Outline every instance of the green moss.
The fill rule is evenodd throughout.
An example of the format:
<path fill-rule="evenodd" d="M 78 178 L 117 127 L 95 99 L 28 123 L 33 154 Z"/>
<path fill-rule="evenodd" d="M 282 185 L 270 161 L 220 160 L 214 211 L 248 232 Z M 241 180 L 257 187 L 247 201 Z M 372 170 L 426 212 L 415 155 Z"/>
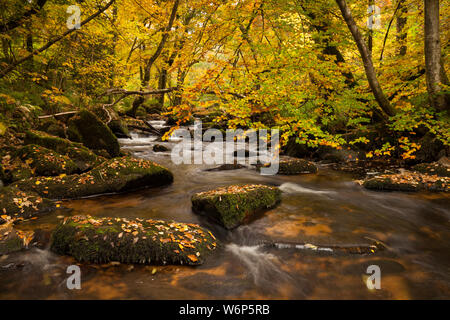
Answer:
<path fill-rule="evenodd" d="M 68 125 L 68 132 L 69 138 L 82 142 L 87 147 L 91 149 L 96 149 L 100 150 L 103 149 L 107 150 L 111 157 L 117 157 L 120 153 L 120 146 L 117 139 L 108 126 L 103 123 L 96 115 L 86 110 L 83 110 L 69 120 Z"/>
<path fill-rule="evenodd" d="M 98 158 L 97 155 L 79 143 L 75 143 L 66 139 L 61 138 L 50 135 L 44 132 L 36 131 L 27 131 L 25 139 L 25 144 L 33 144 L 38 145 L 52 150 L 62 155 L 66 155 L 73 161 L 80 171 L 85 171 L 90 169 L 102 162 L 103 160 Z"/>
<path fill-rule="evenodd" d="M 390 178 L 379 178 L 375 177 L 364 181 L 363 186 L 368 189 L 382 191 L 398 191 L 411 192 L 420 190 L 420 185 L 416 184 L 408 183 L 400 183 L 392 181 Z"/>
<path fill-rule="evenodd" d="M 278 188 L 261 185 L 246 185 L 244 186 L 236 185 L 196 194 L 191 198 L 193 209 L 196 213 L 205 214 L 217 221 L 227 229 L 231 229 L 236 227 L 243 223 L 247 222 L 258 213 L 274 207 L 281 201 L 281 192 Z"/>
<path fill-rule="evenodd" d="M 166 185 L 173 182 L 173 174 L 165 168 L 153 162 L 145 160 L 128 157 L 110 159 L 90 171 L 82 174 L 69 175 L 64 177 L 59 177 L 45 178 L 41 177 L 24 180 L 17 182 L 16 185 L 19 189 L 35 192 L 42 196 L 54 199 L 68 199 L 77 198 L 100 194 L 127 191 L 145 187 L 154 187 Z"/>
<path fill-rule="evenodd" d="M 112 261 L 118 261 L 124 263 L 182 264 L 191 265 L 197 265 L 203 263 L 208 256 L 215 250 L 218 244 L 214 236 L 207 230 L 193 224 L 187 224 L 154 220 L 146 220 L 140 219 L 130 220 L 123 218 L 104 218 L 98 219 L 87 216 L 76 216 L 65 219 L 63 223 L 56 228 L 52 235 L 51 250 L 59 254 L 67 254 L 82 262 L 101 263 Z"/>
<path fill-rule="evenodd" d="M 36 192 L 23 191 L 13 186 L 8 186 L 0 189 L 0 215 L 4 215 L 9 216 L 14 219 L 23 218 L 29 218 L 33 216 L 46 213 L 54 209 L 55 205 L 49 200 L 40 196 Z M 0 224 L 4 222 L 3 219 L 0 219 Z"/>
<path fill-rule="evenodd" d="M 36 145 L 27 145 L 20 148 L 16 151 L 16 156 L 20 157 L 21 160 L 29 164 L 30 167 L 35 170 L 35 174 L 41 176 L 53 176 L 63 174 L 71 174 L 75 172 L 79 169 L 75 163 L 67 156 L 63 156 L 49 149 Z"/>
<path fill-rule="evenodd" d="M 450 177 L 450 168 L 435 162 L 436 163 L 425 163 L 419 164 L 414 166 L 413 169 L 414 170 L 421 173 L 440 176 L 443 177 Z"/>

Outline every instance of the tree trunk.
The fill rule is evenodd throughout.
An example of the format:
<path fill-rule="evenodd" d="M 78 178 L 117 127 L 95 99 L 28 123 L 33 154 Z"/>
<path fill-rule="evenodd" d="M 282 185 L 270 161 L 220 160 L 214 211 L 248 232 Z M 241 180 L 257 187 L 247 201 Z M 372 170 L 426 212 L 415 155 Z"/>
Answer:
<path fill-rule="evenodd" d="M 446 81 L 446 77 L 441 56 L 439 25 L 439 0 L 424 0 L 425 8 L 425 55 L 426 77 L 428 93 L 431 105 L 438 111 L 450 111 L 450 98 L 448 94 L 442 94 L 442 86 Z"/>
<path fill-rule="evenodd" d="M 364 65 L 366 75 L 371 89 L 378 104 L 383 111 L 389 116 L 395 115 L 395 111 L 386 97 L 383 92 L 377 79 L 370 53 L 362 36 L 354 20 L 345 0 L 336 0 L 341 12 L 344 19 L 349 28 L 356 43 Z"/>
<path fill-rule="evenodd" d="M 373 29 L 371 26 L 368 31 L 368 49 L 370 53 L 370 55 L 372 55 L 373 47 Z M 373 6 L 374 6 L 374 0 L 369 0 L 368 2 L 369 8 Z M 370 15 L 374 14 L 374 12 L 371 12 Z"/>
<path fill-rule="evenodd" d="M 399 16 L 397 17 L 396 30 L 397 36 L 396 34 L 397 43 L 399 44 L 398 55 L 401 56 L 405 56 L 407 51 L 407 28 L 406 30 L 407 16 L 408 10 L 407 6 L 403 4 L 400 1 L 399 5 L 400 5 L 399 11 Z"/>
<path fill-rule="evenodd" d="M 141 85 L 142 89 L 148 86 L 150 80 L 150 76 L 151 68 L 160 55 L 164 47 L 169 36 L 169 32 L 170 32 L 174 23 L 180 0 L 175 0 L 171 13 L 168 24 L 164 30 L 164 32 L 160 42 L 156 50 L 152 56 L 146 61 L 146 64 L 144 69 L 142 81 Z M 132 116 L 135 116 L 137 110 L 144 101 L 143 97 L 137 97 L 133 102 L 131 113 Z"/>

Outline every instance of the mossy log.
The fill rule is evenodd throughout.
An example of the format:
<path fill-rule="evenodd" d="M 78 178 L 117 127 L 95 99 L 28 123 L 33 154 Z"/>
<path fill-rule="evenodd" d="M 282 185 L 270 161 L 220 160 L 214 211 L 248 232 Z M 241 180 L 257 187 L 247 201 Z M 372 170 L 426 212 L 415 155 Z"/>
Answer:
<path fill-rule="evenodd" d="M 85 110 L 82 110 L 68 121 L 68 135 L 70 140 L 83 143 L 83 145 L 91 149 L 97 150 L 101 150 L 103 149 L 107 151 L 111 157 L 116 157 L 120 155 L 120 146 L 116 137 L 108 126 L 101 121 L 96 115 L 89 111 Z"/>
<path fill-rule="evenodd" d="M 80 143 L 76 143 L 66 139 L 50 135 L 44 132 L 30 130 L 26 132 L 25 144 L 35 144 L 57 152 L 59 154 L 68 156 L 76 165 L 80 171 L 86 171 L 101 163 L 104 159 L 98 156 Z"/>
<path fill-rule="evenodd" d="M 72 256 L 80 262 L 101 263 L 116 261 L 123 263 L 158 264 L 174 264 L 197 265 L 202 264 L 209 255 L 216 250 L 218 243 L 212 233 L 198 225 L 181 223 L 139 219 L 130 220 L 123 218 L 95 218 L 88 216 L 76 216 L 65 218 L 52 234 L 51 250 L 59 254 Z"/>
<path fill-rule="evenodd" d="M 191 199 L 194 212 L 207 215 L 228 229 L 232 229 L 248 221 L 257 214 L 274 207 L 281 201 L 281 191 L 276 187 L 261 185 L 234 185 L 196 194 L 191 197 Z"/>
<path fill-rule="evenodd" d="M 108 160 L 92 170 L 86 173 L 63 176 L 51 177 L 38 177 L 20 181 L 15 184 L 19 189 L 29 191 L 35 192 L 40 195 L 52 199 L 71 199 L 107 193 L 111 193 L 122 192 L 147 187 L 156 187 L 166 185 L 173 182 L 173 176 L 170 171 L 154 162 L 130 157 L 123 157 Z"/>
<path fill-rule="evenodd" d="M 31 144 L 20 148 L 16 151 L 16 155 L 30 166 L 34 170 L 34 174 L 40 176 L 53 176 L 63 174 L 71 174 L 77 171 L 81 171 L 70 157 L 61 155 L 49 149 L 36 145 Z"/>

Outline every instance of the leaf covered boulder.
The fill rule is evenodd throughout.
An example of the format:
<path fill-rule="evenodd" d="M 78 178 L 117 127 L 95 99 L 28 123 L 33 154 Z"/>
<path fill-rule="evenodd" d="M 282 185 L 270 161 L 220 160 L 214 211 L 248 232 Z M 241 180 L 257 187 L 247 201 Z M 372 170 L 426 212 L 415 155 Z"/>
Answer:
<path fill-rule="evenodd" d="M 35 175 L 44 176 L 53 176 L 63 174 L 71 174 L 78 170 L 77 165 L 69 158 L 71 157 L 61 155 L 49 149 L 36 145 L 26 145 L 26 146 L 19 148 L 16 153 L 17 156 L 31 167 L 34 171 Z"/>
<path fill-rule="evenodd" d="M 231 229 L 249 221 L 253 217 L 257 214 L 274 207 L 281 201 L 281 191 L 276 187 L 261 185 L 233 185 L 205 192 L 198 193 L 192 196 L 191 200 L 194 212 L 207 215 L 218 222 L 226 228 Z"/>
<path fill-rule="evenodd" d="M 398 191 L 413 192 L 420 191 L 443 192 L 450 192 L 450 177 L 440 177 L 436 175 L 430 175 L 406 171 L 399 174 L 385 174 L 376 176 L 368 179 L 363 182 L 363 186 L 368 189 L 380 191 Z"/>
<path fill-rule="evenodd" d="M 102 162 L 102 158 L 98 156 L 80 143 L 76 143 L 66 139 L 50 135 L 44 132 L 34 130 L 26 131 L 25 144 L 31 144 L 38 145 L 56 152 L 62 155 L 68 156 L 76 165 L 79 171 L 85 171 L 91 169 Z"/>
<path fill-rule="evenodd" d="M 70 140 L 83 143 L 84 146 L 94 150 L 106 150 L 112 158 L 120 155 L 120 146 L 118 140 L 109 127 L 105 124 L 93 113 L 87 110 L 82 110 L 68 121 L 68 135 Z"/>
<path fill-rule="evenodd" d="M 124 218 L 95 218 L 88 216 L 75 216 L 65 218 L 63 222 L 56 228 L 52 235 L 51 250 L 59 254 L 72 256 L 80 262 L 102 263 L 117 261 L 124 263 L 161 264 L 174 264 L 197 265 L 202 264 L 208 256 L 216 250 L 218 242 L 211 232 L 197 225 L 138 218 L 131 220 Z"/>
<path fill-rule="evenodd" d="M 54 177 L 38 177 L 20 181 L 15 184 L 19 189 L 34 192 L 44 197 L 52 199 L 71 199 L 107 193 L 123 192 L 146 187 L 155 187 L 167 185 L 173 182 L 173 176 L 171 172 L 165 168 L 151 161 L 129 157 L 124 157 L 120 158 L 115 158 L 104 162 L 92 170 L 83 174 L 65 175 Z"/>
<path fill-rule="evenodd" d="M 47 212 L 55 208 L 55 204 L 51 201 L 41 196 L 34 192 L 28 192 L 20 190 L 13 186 L 8 186 L 0 189 L 0 224 L 4 223 L 8 219 L 13 219 L 13 220 L 29 218 L 33 216 Z"/>
<path fill-rule="evenodd" d="M 437 162 L 433 162 L 435 163 L 424 163 L 418 164 L 413 167 L 414 170 L 423 174 L 436 175 L 442 177 L 450 177 L 450 167 L 441 164 Z"/>

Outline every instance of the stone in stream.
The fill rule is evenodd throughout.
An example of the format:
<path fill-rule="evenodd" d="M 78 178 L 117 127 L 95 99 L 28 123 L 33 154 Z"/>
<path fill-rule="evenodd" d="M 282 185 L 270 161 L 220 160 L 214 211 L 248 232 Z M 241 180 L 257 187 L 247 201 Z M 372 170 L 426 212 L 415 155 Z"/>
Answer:
<path fill-rule="evenodd" d="M 49 149 L 36 145 L 27 145 L 20 148 L 16 151 L 16 156 L 29 165 L 34 171 L 35 175 L 44 176 L 53 176 L 63 174 L 71 174 L 79 170 L 75 162 L 70 159 L 70 157 L 61 155 Z"/>
<path fill-rule="evenodd" d="M 21 190 L 38 193 L 40 196 L 52 199 L 72 199 L 107 193 L 123 192 L 146 187 L 155 187 L 167 185 L 173 182 L 173 176 L 171 172 L 165 168 L 151 161 L 129 157 L 109 159 L 87 173 L 63 176 L 51 177 L 42 177 L 32 178 L 15 183 L 15 186 Z"/>
<path fill-rule="evenodd" d="M 207 215 L 219 223 L 227 229 L 231 229 L 249 221 L 253 217 L 257 214 L 269 209 L 274 208 L 281 200 L 281 191 L 276 187 L 261 185 L 231 185 L 233 186 L 224 187 L 209 191 L 198 193 L 192 196 L 191 200 L 194 212 Z"/>
<path fill-rule="evenodd" d="M 59 254 L 72 256 L 80 262 L 103 263 L 114 261 L 125 263 L 178 264 L 193 265 L 202 264 L 209 255 L 217 249 L 218 242 L 211 232 L 195 224 L 190 224 L 153 220 L 117 218 L 95 218 L 87 216 L 66 217 L 63 222 L 53 231 L 51 242 L 51 250 Z"/>
<path fill-rule="evenodd" d="M 412 169 L 416 171 L 424 174 L 435 175 L 442 177 L 450 177 L 450 167 L 447 166 L 437 162 L 433 162 L 435 163 L 423 163 L 415 165 Z"/>
<path fill-rule="evenodd" d="M 38 195 L 37 193 L 28 191 L 28 192 L 23 191 L 13 186 L 8 186 L 0 189 L 0 224 L 4 223 L 10 218 L 13 220 L 29 218 L 38 214 L 42 214 L 54 209 L 56 205 L 51 201 Z"/>
<path fill-rule="evenodd" d="M 166 152 L 170 150 L 170 149 L 163 145 L 159 144 L 155 144 L 153 147 L 153 151 L 156 152 Z"/>
<path fill-rule="evenodd" d="M 76 143 L 69 140 L 47 134 L 48 133 L 31 130 L 26 132 L 25 144 L 35 144 L 57 152 L 59 154 L 68 156 L 76 165 L 81 172 L 88 170 L 101 163 L 104 159 L 98 156 L 80 143 Z"/>
<path fill-rule="evenodd" d="M 68 135 L 70 140 L 83 143 L 84 146 L 94 150 L 106 150 L 112 158 L 120 155 L 120 146 L 118 140 L 109 127 L 105 124 L 93 113 L 87 110 L 82 110 L 68 121 Z"/>
<path fill-rule="evenodd" d="M 283 175 L 294 175 L 312 173 L 317 173 L 318 169 L 315 164 L 307 160 L 290 157 L 281 157 L 279 161 L 279 167 L 278 174 Z M 269 166 L 272 164 L 265 164 L 261 167 Z"/>
<path fill-rule="evenodd" d="M 396 174 L 385 174 L 376 176 L 366 180 L 361 184 L 368 189 L 382 191 L 404 191 L 408 192 L 420 191 L 443 192 L 450 192 L 450 177 L 439 177 L 436 175 L 428 175 L 415 172 L 403 171 L 402 173 Z"/>

